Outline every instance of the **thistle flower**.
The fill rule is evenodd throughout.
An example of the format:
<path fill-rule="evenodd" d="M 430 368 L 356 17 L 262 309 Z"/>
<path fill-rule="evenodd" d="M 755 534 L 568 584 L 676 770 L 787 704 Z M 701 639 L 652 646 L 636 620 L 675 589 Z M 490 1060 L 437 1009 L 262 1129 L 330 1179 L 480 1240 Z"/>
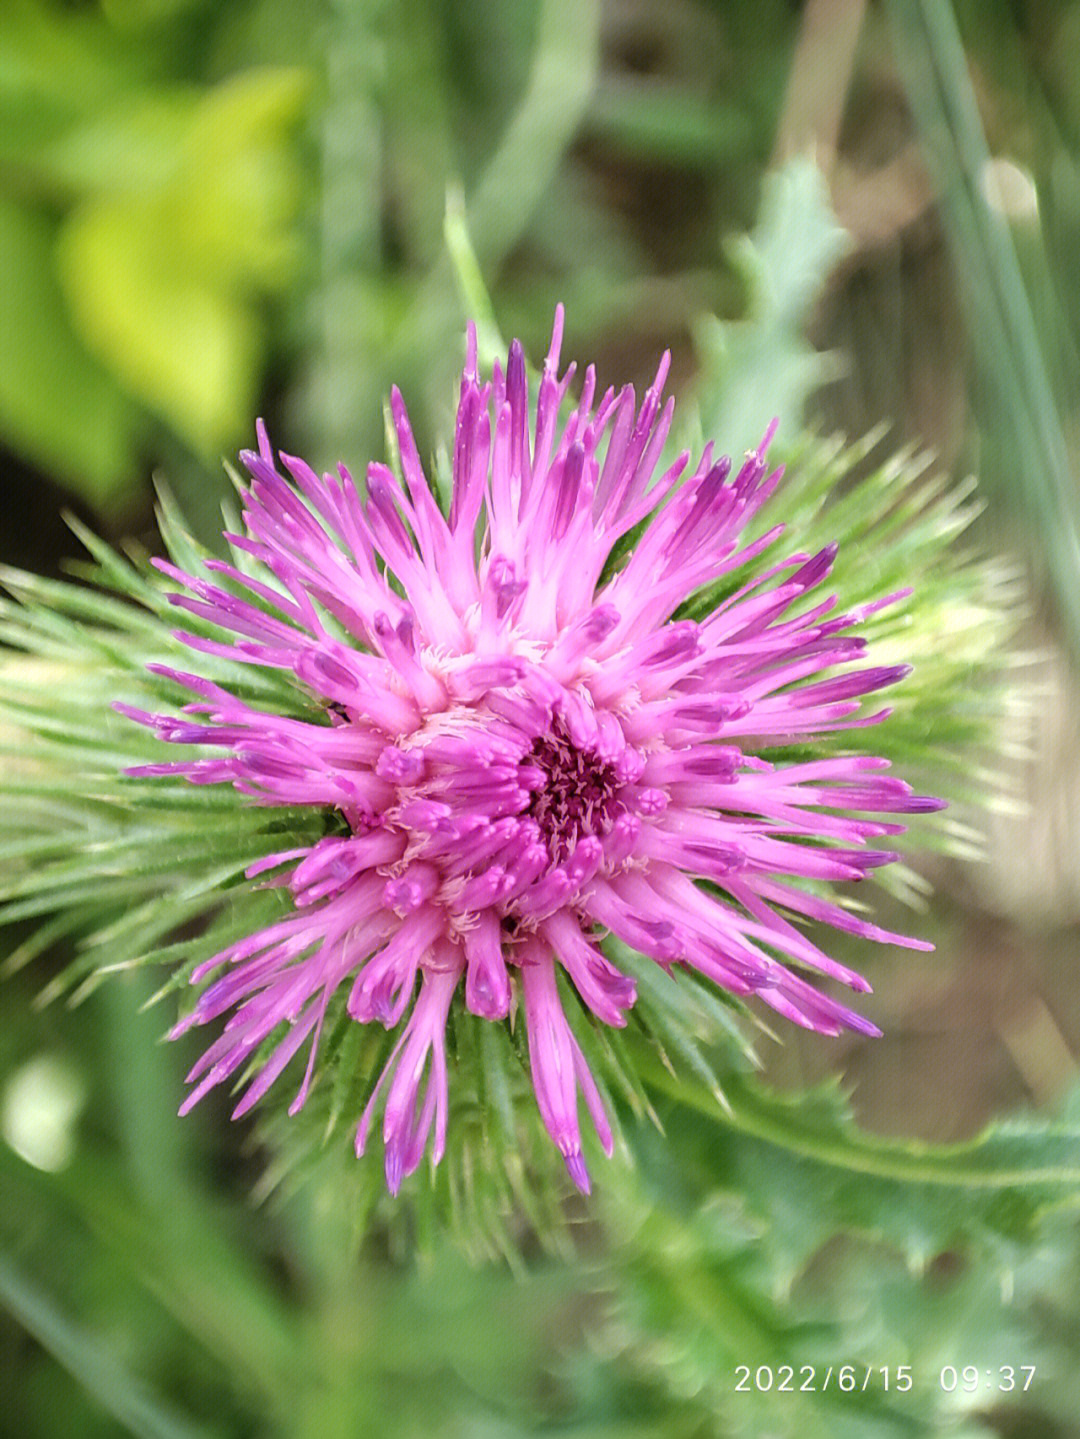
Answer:
<path fill-rule="evenodd" d="M 195 970 L 196 983 L 215 976 L 173 1034 L 228 1016 L 222 1031 L 193 1069 L 183 1113 L 213 1087 L 254 1064 L 237 1116 L 260 1099 L 301 1049 L 308 1068 L 289 1112 L 306 1103 L 327 1010 L 341 994 L 355 1023 L 404 1026 L 355 1132 L 362 1154 L 381 1106 L 387 1185 L 395 1192 L 429 1145 L 436 1163 L 444 1151 L 448 1105 L 446 1022 L 455 1002 L 482 1022 L 524 1021 L 536 1104 L 575 1184 L 588 1191 L 578 1111 L 580 1093 L 605 1151 L 613 1149 L 609 1119 L 560 999 L 559 970 L 600 1025 L 624 1026 L 636 986 L 602 951 L 608 933 L 669 971 L 687 965 L 735 996 L 754 996 L 791 1021 L 824 1034 L 879 1032 L 870 1021 L 811 984 L 807 971 L 867 992 L 870 987 L 796 926 L 807 919 L 882 942 L 929 947 L 879 928 L 821 894 L 825 883 L 857 880 L 897 856 L 875 843 L 904 829 L 891 816 L 940 808 L 888 774 L 886 759 L 833 752 L 799 763 L 769 760 L 781 747 L 872 725 L 888 712 L 861 713 L 861 699 L 902 679 L 907 666 L 857 666 L 866 644 L 850 632 L 897 594 L 837 615 L 835 596 L 818 598 L 836 547 L 772 561 L 699 620 L 677 617 L 690 597 L 757 560 L 781 536 L 781 524 L 750 544 L 739 537 L 781 481 L 764 459 L 775 424 L 736 472 L 709 447 L 687 479 L 688 454 L 657 474 L 674 407 L 661 401 L 668 356 L 638 409 L 632 387 L 595 399 L 595 371 L 587 369 L 579 402 L 559 424 L 574 368 L 558 376 L 563 317 L 558 309 L 532 424 L 522 346 L 481 383 L 471 327 L 458 408 L 448 517 L 427 482 L 400 393 L 391 396 L 402 480 L 381 463 L 368 466 L 366 497 L 345 468 L 320 478 L 300 458 L 275 456 L 260 422 L 257 452 L 245 453 L 244 535 L 228 535 L 238 565 L 208 559 L 221 584 L 156 561 L 183 589 L 171 601 L 225 634 L 179 634 L 194 651 L 291 673 L 310 703 L 310 719 L 271 714 L 199 674 L 152 666 L 195 696 L 180 718 L 117 706 L 170 743 L 199 748 L 199 756 L 130 771 L 233 786 L 260 805 L 314 806 L 332 816 L 334 830 L 307 847 L 270 854 L 247 871 L 289 889 L 293 906 L 284 918 L 226 948 Z"/>

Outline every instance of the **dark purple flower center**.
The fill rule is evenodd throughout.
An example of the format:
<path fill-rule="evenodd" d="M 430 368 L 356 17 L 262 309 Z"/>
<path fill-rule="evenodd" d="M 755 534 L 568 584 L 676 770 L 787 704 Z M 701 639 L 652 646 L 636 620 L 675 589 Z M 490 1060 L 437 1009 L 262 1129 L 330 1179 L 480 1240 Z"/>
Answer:
<path fill-rule="evenodd" d="M 568 857 L 581 837 L 591 835 L 602 838 L 610 832 L 616 820 L 626 808 L 616 795 L 621 786 L 612 763 L 575 746 L 561 723 L 557 722 L 549 732 L 536 738 L 527 761 L 544 771 L 545 783 L 534 792 L 527 812 L 537 823 L 554 863 L 561 863 Z"/>

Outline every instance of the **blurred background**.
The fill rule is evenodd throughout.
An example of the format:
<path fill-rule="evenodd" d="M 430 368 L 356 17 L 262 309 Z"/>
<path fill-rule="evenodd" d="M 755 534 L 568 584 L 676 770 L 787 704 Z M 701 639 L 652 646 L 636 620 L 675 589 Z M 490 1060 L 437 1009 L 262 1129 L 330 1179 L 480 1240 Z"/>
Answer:
<path fill-rule="evenodd" d="M 0 559 L 50 575 L 78 548 L 61 516 L 69 509 L 113 541 L 155 548 L 152 477 L 168 484 L 197 535 L 213 544 L 227 483 L 220 461 L 249 443 L 259 413 L 278 444 L 322 467 L 383 454 L 383 400 L 393 382 L 405 393 L 424 455 L 449 439 L 465 317 L 477 312 L 542 356 L 557 300 L 567 305 L 566 357 L 596 361 L 601 384 L 647 383 L 670 346 L 674 392 L 691 424 L 738 454 L 777 412 L 783 430 L 861 435 L 888 420 L 890 445 L 929 446 L 950 475 L 977 473 L 986 507 L 972 543 L 1022 567 L 1029 595 L 1021 643 L 1033 716 L 1007 757 L 1014 797 L 989 816 L 984 862 L 926 861 L 934 905 L 918 922 L 937 954 L 869 956 L 881 1042 L 788 1039 L 764 1053 L 771 1078 L 790 1090 L 842 1072 L 867 1130 L 929 1141 L 964 1141 L 994 1117 L 1068 1108 L 1080 1053 L 1077 651 L 1080 640 L 1080 4 L 1061 0 L 367 0 L 3 0 L 0 30 Z M 139 1010 L 151 987 L 117 979 L 77 1008 L 34 1003 L 62 952 L 6 980 L 0 994 L 0 1432 L 16 1435 L 143 1436 L 563 1435 L 583 1439 L 790 1433 L 1076 1435 L 1080 1273 L 1068 1204 L 1042 1247 L 984 1269 L 957 1245 L 896 1254 L 851 1218 L 851 1200 L 793 1171 L 791 1195 L 835 1207 L 811 1254 L 783 1247 L 784 1215 L 754 1213 L 733 1178 L 770 1161 L 722 1136 L 678 1133 L 684 1180 L 666 1176 L 663 1141 L 643 1137 L 635 1202 L 611 1188 L 554 1256 L 526 1242 L 518 1267 L 472 1263 L 438 1240 L 417 1259 L 399 1232 L 359 1239 L 332 1182 L 265 1200 L 266 1152 L 210 1099 L 180 1126 L 173 1117 L 194 1049 L 157 1043 L 170 1015 Z M 733 1391 L 736 1363 L 829 1362 L 869 1334 L 881 1365 L 914 1364 L 915 1391 L 885 1408 Z M 1052 1376 L 1027 1395 L 942 1389 L 942 1367 L 1031 1365 Z M 821 191 L 783 182 L 785 161 L 809 153 Z"/>

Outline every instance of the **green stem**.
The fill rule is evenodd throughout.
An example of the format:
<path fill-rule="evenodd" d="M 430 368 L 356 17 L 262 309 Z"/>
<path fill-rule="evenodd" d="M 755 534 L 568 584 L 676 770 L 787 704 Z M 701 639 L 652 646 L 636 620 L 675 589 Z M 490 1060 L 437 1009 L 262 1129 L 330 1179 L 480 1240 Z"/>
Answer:
<path fill-rule="evenodd" d="M 727 1109 L 711 1102 L 710 1096 L 695 1086 L 681 1084 L 657 1059 L 647 1060 L 649 1083 L 681 1103 L 742 1134 L 828 1166 L 904 1184 L 920 1183 L 952 1188 L 973 1188 L 991 1191 L 1054 1186 L 1074 1197 L 1080 1182 L 1080 1131 L 1071 1127 L 1047 1127 L 1039 1138 L 1058 1147 L 1062 1157 L 1054 1163 L 1030 1164 L 1031 1136 L 1019 1143 L 1012 1162 L 996 1161 L 992 1149 L 1008 1151 L 1009 1139 L 999 1128 L 988 1128 L 971 1140 L 939 1146 L 922 1141 L 884 1139 L 861 1132 L 851 1121 L 851 1136 L 826 1137 L 807 1128 L 798 1111 L 806 1099 L 771 1093 L 745 1076 L 727 1076 L 723 1082 Z M 977 1158 L 990 1150 L 991 1158 L 980 1166 Z"/>

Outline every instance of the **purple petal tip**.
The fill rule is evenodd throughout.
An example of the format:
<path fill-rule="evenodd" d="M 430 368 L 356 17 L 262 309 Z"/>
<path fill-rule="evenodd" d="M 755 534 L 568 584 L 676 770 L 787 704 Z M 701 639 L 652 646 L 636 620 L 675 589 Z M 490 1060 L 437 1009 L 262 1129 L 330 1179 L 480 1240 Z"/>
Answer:
<path fill-rule="evenodd" d="M 567 1170 L 573 1182 L 580 1192 L 587 1196 L 592 1192 L 589 1177 L 583 1156 L 579 1153 L 572 1153 L 564 1157 Z"/>

